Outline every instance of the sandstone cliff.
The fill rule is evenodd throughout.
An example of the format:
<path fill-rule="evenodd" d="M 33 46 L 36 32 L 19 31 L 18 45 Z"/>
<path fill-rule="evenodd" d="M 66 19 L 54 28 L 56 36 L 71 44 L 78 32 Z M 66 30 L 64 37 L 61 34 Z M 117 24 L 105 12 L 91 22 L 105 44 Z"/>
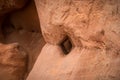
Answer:
<path fill-rule="evenodd" d="M 0 80 L 120 80 L 120 0 L 0 0 Z"/>

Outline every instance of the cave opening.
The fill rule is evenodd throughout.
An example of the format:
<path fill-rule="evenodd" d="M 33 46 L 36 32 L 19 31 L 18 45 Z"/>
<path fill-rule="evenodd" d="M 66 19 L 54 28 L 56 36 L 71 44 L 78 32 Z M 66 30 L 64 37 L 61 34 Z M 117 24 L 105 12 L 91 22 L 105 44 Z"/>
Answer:
<path fill-rule="evenodd" d="M 60 44 L 61 47 L 63 52 L 64 52 L 65 55 L 69 54 L 73 47 L 73 45 L 69 37 L 67 35 Z"/>

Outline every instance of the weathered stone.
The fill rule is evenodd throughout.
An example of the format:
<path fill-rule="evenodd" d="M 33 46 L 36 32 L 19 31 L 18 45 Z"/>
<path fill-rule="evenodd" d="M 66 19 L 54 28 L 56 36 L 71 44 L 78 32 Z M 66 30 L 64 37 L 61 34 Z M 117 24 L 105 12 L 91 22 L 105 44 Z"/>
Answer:
<path fill-rule="evenodd" d="M 27 71 L 27 53 L 23 50 L 25 49 L 23 49 L 16 43 L 12 43 L 14 44 L 5 44 L 7 45 L 3 44 L 0 44 L 0 79 L 3 80 L 23 80 L 25 78 L 25 74 Z"/>
<path fill-rule="evenodd" d="M 44 36 L 46 42 L 47 42 L 45 46 L 43 48 L 33 68 L 27 79 L 28 80 L 120 80 L 120 26 L 120 4 L 120 0 L 35 0 L 38 13 L 40 20 L 41 27 L 43 36 Z M 70 52 L 68 55 L 62 55 L 64 54 L 60 46 L 61 41 L 66 37 L 64 36 L 69 36 L 74 46 L 74 47 Z"/>
<path fill-rule="evenodd" d="M 16 42 L 20 44 L 29 54 L 28 53 L 28 58 L 25 60 L 28 60 L 27 65 L 22 66 L 20 63 L 20 65 L 17 63 L 19 63 L 18 59 L 12 59 L 12 61 L 16 64 L 12 65 L 3 67 L 2 66 L 4 66 L 4 63 L 0 65 L 1 66 L 0 68 L 1 72 L 0 73 L 0 80 L 24 80 L 32 68 L 41 50 L 45 43 L 44 39 L 43 38 L 41 33 L 39 19 L 37 14 L 35 5 L 33 0 L 29 1 L 29 2 L 26 6 L 25 4 L 27 0 L 0 0 L 0 43 L 3 43 L 0 48 L 1 48 L 0 51 L 5 48 L 7 52 L 7 49 L 9 49 L 9 51 L 14 51 L 14 48 L 12 44 L 10 43 L 12 43 Z M 21 58 L 21 56 L 19 56 L 19 52 L 20 54 L 22 50 L 17 49 L 19 50 L 17 50 L 18 55 L 13 53 L 10 53 L 10 61 L 11 59 L 11 57 L 19 57 L 21 62 L 23 61 L 24 64 L 24 58 Z M 5 53 L 7 54 L 3 56 L 4 58 L 9 54 Z M 8 43 L 9 44 L 11 44 L 11 45 L 11 47 L 9 47 Z M 12 12 L 13 10 L 17 10 L 16 11 Z M 10 62 L 8 60 L 9 64 L 11 61 Z M 0 61 L 2 61 L 2 57 L 1 60 Z M 19 9 L 22 8 L 24 9 Z M 16 67 L 13 66 L 15 65 Z M 16 66 L 17 64 L 18 66 Z M 27 71 L 26 69 L 27 67 Z"/>
<path fill-rule="evenodd" d="M 31 0 L 27 6 L 20 10 L 16 11 L 7 17 L 6 18 L 4 21 L 2 28 L 3 34 L 4 32 L 4 37 L 5 37 L 4 39 L 5 43 L 10 43 L 8 44 L 12 43 L 17 42 L 30 54 L 28 54 L 29 58 L 28 67 L 28 72 L 31 71 L 32 68 L 41 50 L 45 43 L 44 38 L 43 40 L 42 34 L 40 28 L 39 18 L 38 17 L 35 5 L 33 0 Z"/>

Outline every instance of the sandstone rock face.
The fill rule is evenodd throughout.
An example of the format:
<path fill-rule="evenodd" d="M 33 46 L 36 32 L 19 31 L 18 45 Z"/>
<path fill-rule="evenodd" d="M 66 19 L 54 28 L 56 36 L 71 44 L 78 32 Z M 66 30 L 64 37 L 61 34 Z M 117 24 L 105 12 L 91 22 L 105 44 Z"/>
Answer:
<path fill-rule="evenodd" d="M 35 0 L 38 13 L 40 20 L 41 27 L 42 33 L 47 43 L 46 44 L 43 48 L 34 66 L 27 79 L 28 80 L 120 80 L 120 27 L 120 0 Z M 70 47 L 67 46 L 72 46 Z"/>
<path fill-rule="evenodd" d="M 16 43 L 12 44 L 5 44 L 7 45 L 3 44 L 0 44 L 0 80 L 24 80 L 25 74 L 27 70 L 27 53 L 23 50 L 25 49 L 23 49 Z"/>
<path fill-rule="evenodd" d="M 27 71 L 28 67 L 28 63 L 27 65 L 28 61 L 27 61 L 28 59 L 27 54 L 24 50 L 23 48 L 22 50 L 18 44 L 4 44 L 2 43 L 6 43 L 4 37 L 5 39 L 5 35 L 3 33 L 3 21 L 5 24 L 4 19 L 4 18 L 8 16 L 9 15 L 5 15 L 14 10 L 16 10 L 22 8 L 25 4 L 27 0 L 0 0 L 0 80 L 24 80 L 25 76 L 26 78 L 26 73 L 28 70 Z M 11 31 L 10 29 L 9 31 Z M 7 22 L 6 23 L 7 25 Z"/>
<path fill-rule="evenodd" d="M 28 1 L 26 0 L 0 0 L 0 44 L 1 42 L 0 50 L 0 54 L 1 52 L 3 56 L 0 56 L 0 71 L 0 80 L 24 80 L 32 68 L 41 50 L 45 43 L 44 39 L 43 38 L 41 33 L 39 20 L 34 2 L 35 1 L 31 0 L 25 5 L 25 3 Z M 14 46 L 16 45 L 12 43 L 16 43 L 20 44 L 20 47 L 24 48 L 27 53 L 27 56 L 22 54 L 23 51 L 17 47 Z M 1 62 L 2 61 L 4 61 L 3 60 L 7 62 Z"/>
<path fill-rule="evenodd" d="M 28 5 L 29 6 L 27 6 L 23 9 L 20 10 L 13 13 L 8 17 L 6 17 L 6 18 L 2 27 L 3 27 L 4 39 L 5 43 L 11 43 L 18 42 L 28 53 L 29 59 L 28 63 L 29 61 L 28 65 L 29 65 L 28 67 L 29 71 L 31 70 L 41 50 L 45 43 L 44 39 L 43 38 L 41 33 L 39 20 L 36 9 L 35 5 L 33 0 L 31 0 Z"/>

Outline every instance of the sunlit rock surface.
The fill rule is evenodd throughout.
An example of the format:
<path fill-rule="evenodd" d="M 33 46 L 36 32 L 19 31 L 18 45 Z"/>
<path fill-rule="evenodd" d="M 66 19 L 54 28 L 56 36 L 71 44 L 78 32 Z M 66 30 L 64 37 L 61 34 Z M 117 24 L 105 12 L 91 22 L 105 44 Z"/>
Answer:
<path fill-rule="evenodd" d="M 25 74 L 26 76 L 27 66 L 27 52 L 25 52 L 25 50 L 18 45 L 20 44 L 14 43 L 12 44 L 0 44 L 0 79 L 3 80 L 22 80 L 26 77 Z"/>
<path fill-rule="evenodd" d="M 120 0 L 0 0 L 0 80 L 120 80 L 120 22 Z"/>
<path fill-rule="evenodd" d="M 43 48 L 32 70 L 27 79 L 28 80 L 120 80 L 120 27 L 120 0 L 35 0 L 38 13 L 40 21 L 42 33 L 47 43 L 46 44 Z M 69 42 L 66 42 L 66 37 L 67 36 L 69 40 L 68 39 Z M 67 47 L 67 45 L 71 45 L 72 43 L 72 49 L 71 47 Z"/>

